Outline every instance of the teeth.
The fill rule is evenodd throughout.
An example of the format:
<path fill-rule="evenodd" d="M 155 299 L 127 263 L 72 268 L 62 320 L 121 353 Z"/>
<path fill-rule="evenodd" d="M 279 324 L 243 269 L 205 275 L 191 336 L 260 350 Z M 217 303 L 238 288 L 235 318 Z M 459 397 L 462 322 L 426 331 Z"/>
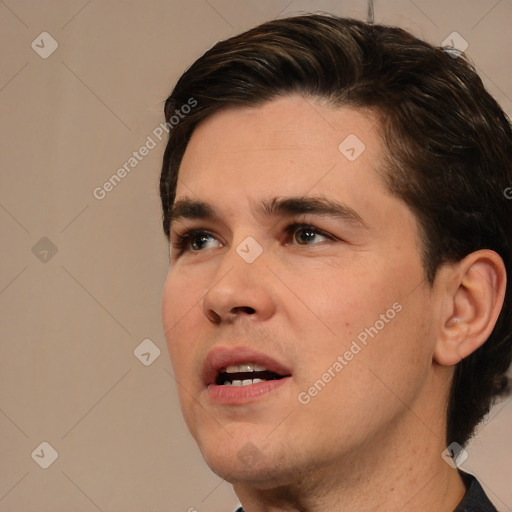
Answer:
<path fill-rule="evenodd" d="M 227 381 L 223 382 L 225 386 L 245 386 L 259 383 L 265 381 L 265 379 L 261 379 L 257 378 L 258 379 L 246 379 L 242 381 L 243 380 L 234 380 L 233 382 Z"/>
<path fill-rule="evenodd" d="M 225 368 L 225 373 L 239 373 L 243 372 L 264 371 L 268 370 L 263 366 L 258 364 L 252 363 L 244 363 L 237 365 L 231 365 Z"/>

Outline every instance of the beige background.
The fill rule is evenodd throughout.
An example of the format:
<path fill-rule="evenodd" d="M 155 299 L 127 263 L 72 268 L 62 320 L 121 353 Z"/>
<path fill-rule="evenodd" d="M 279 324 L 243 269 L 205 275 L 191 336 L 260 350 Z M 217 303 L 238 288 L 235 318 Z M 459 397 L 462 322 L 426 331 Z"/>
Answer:
<path fill-rule="evenodd" d="M 317 10 L 366 18 L 366 1 L 246 0 L 117 0 L 0 0 L 0 37 L 3 50 L 0 70 L 1 154 L 0 223 L 2 232 L 2 263 L 0 269 L 1 348 L 0 367 L 0 511 L 117 511 L 228 512 L 238 503 L 230 488 L 208 470 L 183 424 L 160 322 L 160 294 L 167 267 L 167 247 L 160 226 L 158 179 L 164 143 L 160 143 L 102 200 L 92 194 L 143 145 L 162 120 L 162 104 L 182 70 L 215 42 L 268 19 Z M 376 0 L 375 21 L 400 25 L 438 45 L 455 30 L 469 43 L 468 51 L 490 90 L 508 112 L 512 113 L 512 2 L 508 0 L 434 0 Z M 512 401 L 498 404 L 470 448 L 464 468 L 477 474 L 500 511 L 512 511 L 511 462 Z M 146 366 L 133 353 L 145 338 L 155 343 L 141 349 Z M 51 462 L 51 450 L 40 442 L 50 443 L 59 456 L 46 470 L 38 465 Z M 41 32 L 48 32 L 59 46 L 50 56 L 51 40 Z"/>

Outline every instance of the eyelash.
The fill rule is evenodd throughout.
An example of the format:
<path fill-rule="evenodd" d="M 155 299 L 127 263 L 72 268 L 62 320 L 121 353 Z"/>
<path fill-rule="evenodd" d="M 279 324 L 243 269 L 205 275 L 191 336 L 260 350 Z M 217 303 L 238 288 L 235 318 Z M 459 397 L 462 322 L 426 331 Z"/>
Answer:
<path fill-rule="evenodd" d="M 181 233 L 177 233 L 175 239 L 171 244 L 173 248 L 178 250 L 178 255 L 188 251 L 187 246 L 192 238 L 202 235 L 209 236 L 215 238 L 211 232 L 205 230 L 199 229 L 194 229 Z"/>
<path fill-rule="evenodd" d="M 177 233 L 175 236 L 175 240 L 172 241 L 172 247 L 178 251 L 178 256 L 185 252 L 202 252 L 199 250 L 195 251 L 191 250 L 188 246 L 191 240 L 195 237 L 203 235 L 209 237 L 216 238 L 211 232 L 203 229 L 192 229 L 181 233 Z M 308 230 L 317 235 L 323 236 L 329 240 L 336 240 L 336 237 L 329 234 L 312 225 L 300 223 L 293 223 L 286 228 L 285 232 L 288 238 L 292 237 L 294 233 L 301 229 Z M 307 246 L 311 244 L 303 244 Z"/>

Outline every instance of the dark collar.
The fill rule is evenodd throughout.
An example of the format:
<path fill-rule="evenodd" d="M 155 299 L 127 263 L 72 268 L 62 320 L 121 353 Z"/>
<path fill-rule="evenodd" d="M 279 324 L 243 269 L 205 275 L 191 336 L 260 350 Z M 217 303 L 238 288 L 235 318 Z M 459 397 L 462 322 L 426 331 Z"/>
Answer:
<path fill-rule="evenodd" d="M 487 497 L 483 489 L 476 478 L 472 475 L 459 471 L 460 474 L 466 486 L 466 493 L 454 512 L 497 512 L 497 510 Z"/>

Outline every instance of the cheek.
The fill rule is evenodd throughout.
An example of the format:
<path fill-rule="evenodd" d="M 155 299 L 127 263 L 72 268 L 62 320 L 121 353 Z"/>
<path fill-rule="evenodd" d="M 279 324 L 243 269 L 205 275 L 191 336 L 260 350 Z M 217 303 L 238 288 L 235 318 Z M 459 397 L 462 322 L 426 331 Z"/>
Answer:
<path fill-rule="evenodd" d="M 361 367 L 360 389 L 354 391 L 364 396 L 374 396 L 373 404 L 383 401 L 392 409 L 411 405 L 421 393 L 428 379 L 432 362 L 433 338 L 427 327 L 429 323 L 428 302 L 422 290 L 417 290 L 414 294 L 404 297 L 393 304 L 396 306 L 378 312 L 385 315 L 377 319 L 371 319 L 361 332 L 367 344 L 358 343 L 362 348 L 360 354 L 353 358 L 355 363 Z M 357 334 L 351 338 L 358 339 Z"/>
<path fill-rule="evenodd" d="M 192 281 L 176 272 L 169 270 L 163 289 L 162 298 L 162 320 L 169 353 L 176 373 L 188 366 L 187 362 L 192 354 L 190 350 L 190 337 L 192 326 L 199 323 L 194 317 L 201 315 L 201 293 L 197 286 L 191 285 Z"/>
<path fill-rule="evenodd" d="M 164 285 L 162 293 L 162 319 L 167 328 L 179 325 L 193 308 L 201 301 L 206 286 L 200 283 L 206 283 L 204 278 L 195 274 L 191 275 L 185 271 L 177 268 L 169 270 Z"/>
<path fill-rule="evenodd" d="M 308 404 L 299 409 L 308 419 L 303 421 L 313 422 L 314 428 L 323 431 L 328 438 L 334 437 L 339 444 L 356 442 L 359 437 L 381 429 L 383 425 L 390 424 L 407 409 L 413 408 L 427 381 L 431 364 L 431 357 L 427 340 L 428 336 L 421 321 L 420 301 L 405 300 L 400 311 L 387 323 L 375 325 L 375 318 L 361 328 L 348 329 L 320 355 L 318 348 L 309 372 L 302 381 L 303 400 L 309 400 Z M 344 326 L 340 320 L 340 331 Z"/>
<path fill-rule="evenodd" d="M 418 265 L 396 260 L 376 259 L 369 264 L 356 256 L 350 263 L 343 267 L 317 269 L 310 280 L 296 281 L 294 290 L 297 296 L 304 298 L 310 312 L 303 321 L 300 329 L 311 337 L 317 333 L 317 343 L 302 348 L 310 355 L 313 362 L 308 368 L 310 373 L 309 378 L 318 378 L 343 354 L 351 370 L 342 372 L 347 379 L 343 385 L 349 387 L 354 396 L 359 396 L 367 387 L 369 391 L 379 376 L 398 391 L 404 389 L 427 371 L 431 362 L 431 337 L 425 327 L 429 322 L 428 299 L 423 285 L 417 288 L 422 276 L 422 268 Z M 322 351 L 317 350 L 322 342 Z M 356 367 L 361 370 L 354 373 Z"/>
<path fill-rule="evenodd" d="M 364 256 L 351 253 L 342 262 L 336 261 L 312 265 L 307 270 L 307 278 L 302 278 L 298 275 L 290 274 L 286 284 L 310 311 L 305 319 L 310 318 L 312 328 L 315 322 L 321 326 L 319 319 L 324 323 L 324 329 L 328 328 L 333 338 L 338 344 L 338 348 L 342 348 L 342 343 L 375 323 L 400 297 L 400 292 L 395 283 L 387 278 L 389 271 L 384 267 L 386 262 L 367 261 Z"/>

